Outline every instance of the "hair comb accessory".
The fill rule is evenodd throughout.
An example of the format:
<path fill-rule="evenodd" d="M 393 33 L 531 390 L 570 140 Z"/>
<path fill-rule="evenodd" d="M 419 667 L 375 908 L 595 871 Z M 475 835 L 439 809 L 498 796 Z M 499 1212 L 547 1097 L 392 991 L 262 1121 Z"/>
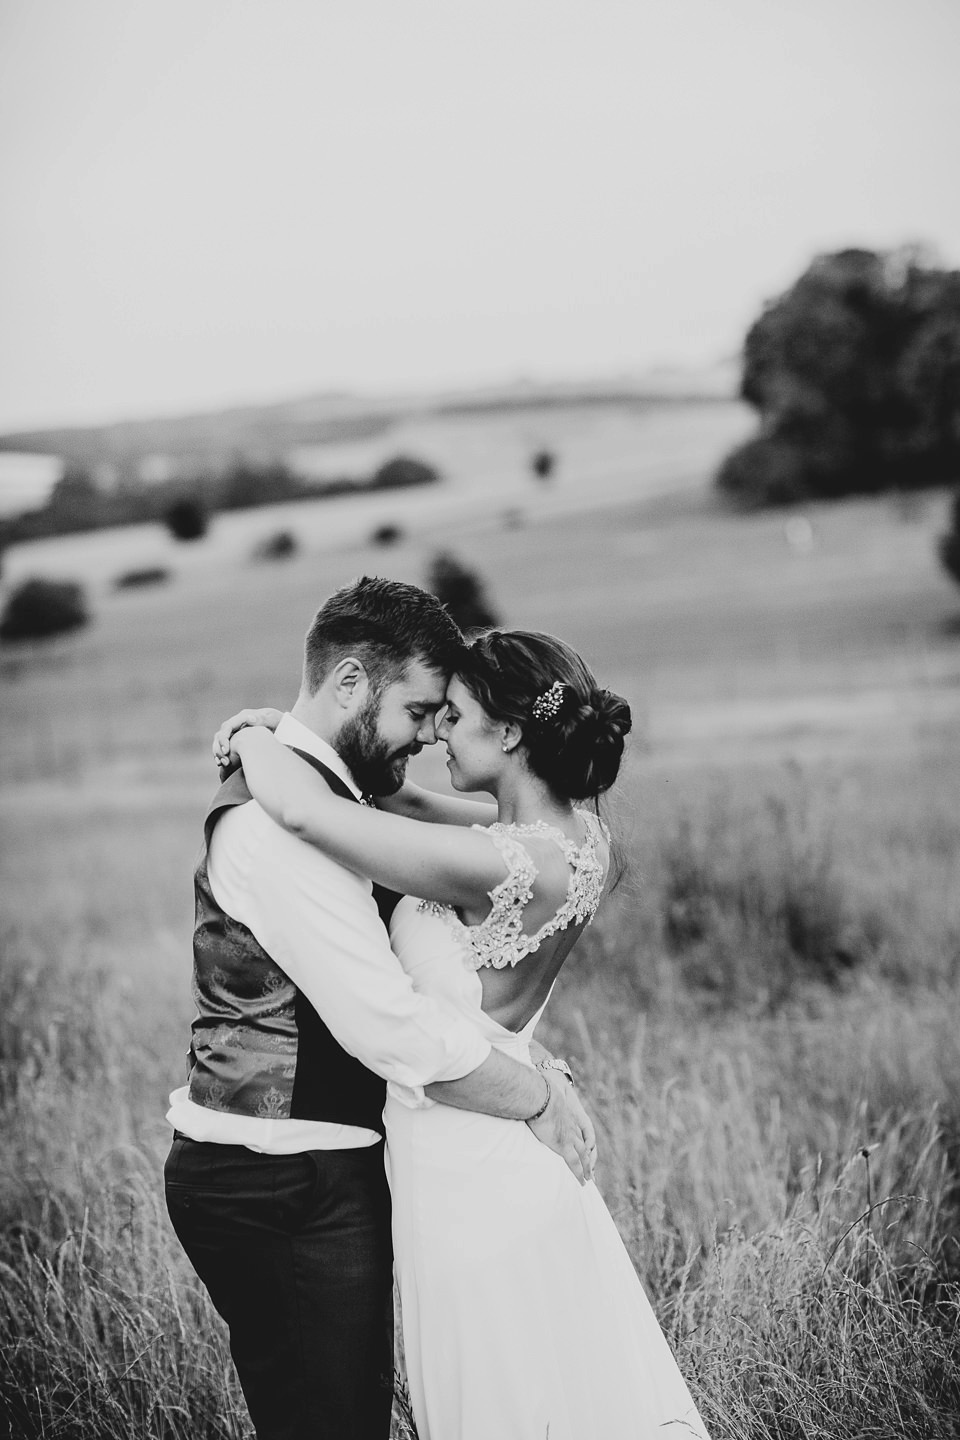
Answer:
<path fill-rule="evenodd" d="M 532 718 L 539 723 L 545 723 L 555 719 L 563 705 L 565 687 L 561 681 L 555 681 L 552 686 L 534 701 L 531 712 Z"/>

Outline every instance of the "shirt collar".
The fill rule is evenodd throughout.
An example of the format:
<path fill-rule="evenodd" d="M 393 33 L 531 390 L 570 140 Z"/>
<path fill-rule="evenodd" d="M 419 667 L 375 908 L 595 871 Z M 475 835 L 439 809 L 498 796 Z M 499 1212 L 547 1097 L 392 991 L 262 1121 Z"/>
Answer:
<path fill-rule="evenodd" d="M 276 738 L 288 747 L 301 749 L 320 761 L 339 777 L 346 784 L 357 799 L 361 798 L 361 792 L 345 763 L 331 745 L 289 713 L 285 713 L 276 729 Z"/>

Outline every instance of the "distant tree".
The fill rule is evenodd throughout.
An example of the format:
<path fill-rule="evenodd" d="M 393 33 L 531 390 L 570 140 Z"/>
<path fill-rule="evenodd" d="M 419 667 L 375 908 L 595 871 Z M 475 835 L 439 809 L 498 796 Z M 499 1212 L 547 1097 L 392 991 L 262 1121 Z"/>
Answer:
<path fill-rule="evenodd" d="M 128 589 L 144 588 L 168 582 L 171 577 L 171 572 L 166 568 L 157 566 L 140 568 L 124 572 L 117 576 L 113 582 L 114 588 L 119 590 Z"/>
<path fill-rule="evenodd" d="M 951 527 L 939 540 L 939 554 L 943 566 L 956 582 L 960 585 L 960 489 L 954 496 L 951 508 Z"/>
<path fill-rule="evenodd" d="M 257 464 L 240 458 L 223 476 L 221 507 L 225 509 L 240 509 L 281 502 L 298 497 L 304 489 L 297 477 L 282 463 Z"/>
<path fill-rule="evenodd" d="M 39 578 L 33 578 L 25 581 L 10 594 L 0 620 L 0 639 L 7 642 L 46 638 L 84 626 L 90 619 L 82 587 L 74 582 L 60 582 Z"/>
<path fill-rule="evenodd" d="M 551 477 L 556 465 L 557 458 L 554 453 L 546 449 L 540 449 L 532 456 L 530 461 L 531 469 L 536 478 L 545 481 Z"/>
<path fill-rule="evenodd" d="M 775 434 L 762 434 L 738 447 L 725 458 L 717 474 L 717 485 L 726 494 L 740 503 L 748 505 L 757 504 L 783 505 L 799 502 L 807 496 L 803 460 L 795 445 Z"/>
<path fill-rule="evenodd" d="M 922 318 L 900 358 L 898 372 L 904 400 L 914 422 L 909 440 L 916 455 L 936 472 L 956 477 L 960 455 L 960 271 L 944 275 L 918 276 L 915 285 L 914 308 Z"/>
<path fill-rule="evenodd" d="M 438 597 L 456 623 L 464 633 L 498 624 L 498 618 L 489 604 L 481 578 L 473 571 L 464 566 L 456 557 L 446 552 L 439 552 L 434 556 L 429 570 L 427 588 Z"/>
<path fill-rule="evenodd" d="M 371 480 L 371 487 L 376 488 L 390 488 L 437 483 L 440 478 L 439 472 L 432 466 L 425 462 L 406 456 L 398 456 L 382 464 L 375 472 Z"/>
<path fill-rule="evenodd" d="M 282 560 L 291 558 L 296 554 L 299 547 L 295 534 L 291 530 L 282 529 L 266 537 L 255 546 L 252 557 L 256 560 Z"/>
<path fill-rule="evenodd" d="M 173 538 L 182 541 L 192 541 L 202 538 L 207 532 L 209 525 L 209 513 L 204 503 L 199 498 L 183 497 L 174 501 L 165 511 L 164 521 Z"/>
<path fill-rule="evenodd" d="M 96 486 L 91 474 L 83 465 L 68 464 L 50 494 L 48 504 L 61 508 L 77 505 L 89 504 L 96 499 Z"/>
<path fill-rule="evenodd" d="M 377 526 L 372 533 L 371 538 L 372 543 L 379 546 L 389 546 L 397 543 L 403 538 L 403 529 L 393 522 L 386 522 Z"/>
<path fill-rule="evenodd" d="M 924 266 L 915 251 L 876 254 L 865 250 L 849 250 L 819 257 L 787 292 L 769 304 L 745 337 L 741 394 L 761 415 L 761 433 L 729 455 L 716 478 L 721 491 L 744 503 L 784 503 L 808 496 L 828 497 L 949 482 L 960 473 L 960 274 Z"/>
<path fill-rule="evenodd" d="M 89 472 L 81 465 L 70 463 L 66 467 L 62 476 L 55 485 L 47 502 L 47 508 L 62 530 L 80 529 L 97 522 L 101 508 L 101 496 Z"/>

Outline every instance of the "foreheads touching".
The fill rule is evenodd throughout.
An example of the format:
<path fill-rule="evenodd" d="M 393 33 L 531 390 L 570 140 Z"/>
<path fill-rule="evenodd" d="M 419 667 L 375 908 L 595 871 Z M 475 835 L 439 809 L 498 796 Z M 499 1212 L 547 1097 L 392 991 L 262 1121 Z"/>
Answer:
<path fill-rule="evenodd" d="M 336 747 L 363 788 L 378 794 L 390 793 L 401 785 L 407 759 L 437 739 L 437 718 L 448 679 L 453 675 L 451 716 L 440 728 L 465 787 L 475 769 L 490 770 L 489 724 L 512 729 L 518 758 L 561 799 L 595 798 L 615 781 L 631 722 L 629 704 L 621 697 L 601 688 L 580 656 L 561 640 L 542 632 L 493 630 L 465 645 L 462 635 L 436 597 L 410 584 L 365 576 L 334 593 L 319 610 L 306 636 L 299 716 Z M 456 717 L 458 691 L 464 713 L 465 727 Z"/>

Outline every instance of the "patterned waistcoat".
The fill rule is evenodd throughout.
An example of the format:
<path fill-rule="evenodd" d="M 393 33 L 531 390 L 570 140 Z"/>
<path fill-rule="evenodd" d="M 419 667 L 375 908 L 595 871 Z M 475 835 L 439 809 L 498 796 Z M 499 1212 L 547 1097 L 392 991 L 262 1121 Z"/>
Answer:
<path fill-rule="evenodd" d="M 188 1065 L 189 1099 L 208 1108 L 262 1118 L 292 1118 L 348 1124 L 381 1131 L 386 1083 L 341 1047 L 308 1000 L 265 951 L 248 928 L 225 913 L 214 899 L 207 872 L 209 844 L 215 825 L 227 809 L 252 799 L 241 771 L 236 771 L 223 782 L 204 819 L 204 844 L 195 873 L 194 996 L 199 1011 L 193 1023 Z M 338 796 L 356 799 L 341 779 L 306 751 L 295 752 L 319 771 Z M 385 925 L 399 896 L 375 885 L 374 896 Z M 323 964 L 323 934 L 316 935 L 317 962 Z"/>

